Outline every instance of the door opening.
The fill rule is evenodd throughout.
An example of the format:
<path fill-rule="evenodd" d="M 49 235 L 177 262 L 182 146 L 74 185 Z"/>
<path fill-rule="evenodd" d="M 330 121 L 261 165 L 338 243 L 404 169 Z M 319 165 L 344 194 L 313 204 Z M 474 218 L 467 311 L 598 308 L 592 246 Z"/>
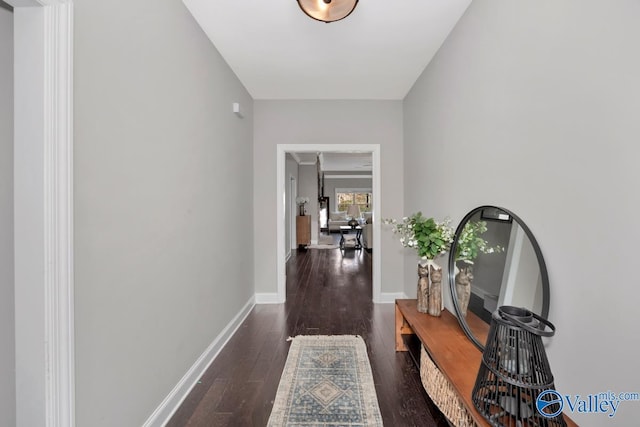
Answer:
<path fill-rule="evenodd" d="M 316 153 L 320 152 L 343 153 L 371 153 L 372 161 L 372 168 L 373 216 L 380 215 L 381 204 L 380 183 L 380 144 L 277 144 L 277 175 L 276 192 L 281 203 L 277 203 L 277 245 L 277 302 L 281 303 L 286 301 L 286 252 L 285 235 L 287 202 L 285 197 L 287 190 L 285 167 L 287 153 Z M 372 298 L 374 303 L 381 302 L 381 265 L 380 250 L 372 250 L 372 266 Z M 373 242 L 380 241 L 381 234 L 380 221 L 372 217 Z"/>

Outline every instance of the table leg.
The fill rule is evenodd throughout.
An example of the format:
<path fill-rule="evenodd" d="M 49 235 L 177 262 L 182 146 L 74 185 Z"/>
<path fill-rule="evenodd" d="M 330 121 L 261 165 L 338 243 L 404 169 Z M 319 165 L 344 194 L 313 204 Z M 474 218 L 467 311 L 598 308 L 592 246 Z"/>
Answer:
<path fill-rule="evenodd" d="M 409 350 L 406 346 L 402 337 L 403 334 L 412 334 L 414 333 L 410 326 L 406 322 L 406 321 L 396 303 L 395 308 L 395 340 L 396 346 L 395 348 L 396 352 L 405 352 Z"/>

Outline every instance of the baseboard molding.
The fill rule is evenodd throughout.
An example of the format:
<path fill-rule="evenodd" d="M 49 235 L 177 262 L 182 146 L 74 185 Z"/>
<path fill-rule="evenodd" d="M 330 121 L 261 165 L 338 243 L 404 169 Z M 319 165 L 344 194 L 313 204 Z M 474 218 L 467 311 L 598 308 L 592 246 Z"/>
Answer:
<path fill-rule="evenodd" d="M 290 258 L 292 254 L 292 252 L 290 249 L 289 251 L 286 255 L 285 259 L 285 263 L 288 262 L 288 261 Z"/>
<path fill-rule="evenodd" d="M 280 300 L 277 293 L 256 293 L 255 296 L 255 303 L 258 304 L 277 304 L 285 302 Z"/>
<path fill-rule="evenodd" d="M 400 292 L 396 293 L 382 293 L 381 292 L 379 301 L 376 302 L 378 303 L 395 303 L 396 298 L 397 299 L 408 299 L 408 296 L 403 292 Z"/>
<path fill-rule="evenodd" d="M 167 424 L 170 419 L 196 384 L 201 377 L 242 323 L 255 305 L 255 299 L 253 296 L 242 308 L 217 337 L 213 341 L 192 366 L 174 388 L 142 426 L 145 427 L 161 427 Z"/>

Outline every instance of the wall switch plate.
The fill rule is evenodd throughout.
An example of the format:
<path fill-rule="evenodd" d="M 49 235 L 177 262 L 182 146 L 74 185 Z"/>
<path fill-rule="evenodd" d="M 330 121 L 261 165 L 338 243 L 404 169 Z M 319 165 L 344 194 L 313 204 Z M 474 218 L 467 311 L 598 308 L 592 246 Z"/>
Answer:
<path fill-rule="evenodd" d="M 237 116 L 241 118 L 245 117 L 244 116 L 243 112 L 239 103 L 233 103 L 232 106 L 233 113 Z"/>

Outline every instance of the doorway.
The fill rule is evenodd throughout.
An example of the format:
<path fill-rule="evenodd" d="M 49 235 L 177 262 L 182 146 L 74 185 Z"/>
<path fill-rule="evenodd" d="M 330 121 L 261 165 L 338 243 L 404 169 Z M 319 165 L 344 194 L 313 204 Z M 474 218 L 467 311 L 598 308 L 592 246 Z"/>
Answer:
<path fill-rule="evenodd" d="M 285 245 L 286 215 L 286 200 L 287 186 L 285 173 L 286 153 L 316 153 L 320 152 L 343 153 L 370 153 L 372 157 L 372 177 L 373 211 L 374 216 L 380 215 L 381 204 L 380 179 L 380 144 L 277 144 L 277 194 L 282 195 L 281 202 L 277 203 L 277 298 L 278 302 L 286 302 L 286 249 Z M 380 250 L 372 250 L 372 276 L 373 280 L 372 287 L 372 298 L 374 303 L 381 302 L 381 267 Z M 373 241 L 380 241 L 381 233 L 380 222 L 377 218 L 373 218 Z"/>

